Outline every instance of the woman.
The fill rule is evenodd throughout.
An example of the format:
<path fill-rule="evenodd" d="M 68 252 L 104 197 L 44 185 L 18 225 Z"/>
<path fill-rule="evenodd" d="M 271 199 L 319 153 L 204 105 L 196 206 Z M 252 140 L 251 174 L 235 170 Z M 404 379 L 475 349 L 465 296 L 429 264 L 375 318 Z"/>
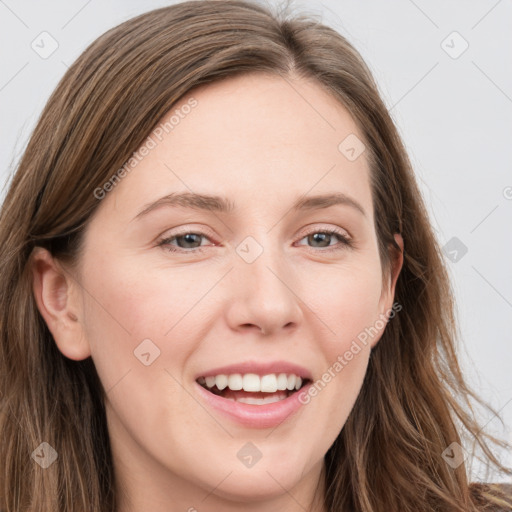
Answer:
<path fill-rule="evenodd" d="M 476 395 L 467 387 L 456 360 L 452 297 L 446 271 L 403 146 L 363 59 L 341 35 L 307 17 L 287 19 L 246 1 L 186 2 L 138 16 L 105 33 L 72 65 L 51 97 L 32 136 L 4 202 L 0 221 L 2 342 L 0 431 L 2 435 L 0 501 L 2 510 L 137 511 L 187 510 L 430 511 L 512 510 L 512 502 L 496 487 L 468 483 L 462 437 L 466 430 L 484 450 L 489 462 L 510 475 L 488 448 L 489 439 L 465 408 Z"/>

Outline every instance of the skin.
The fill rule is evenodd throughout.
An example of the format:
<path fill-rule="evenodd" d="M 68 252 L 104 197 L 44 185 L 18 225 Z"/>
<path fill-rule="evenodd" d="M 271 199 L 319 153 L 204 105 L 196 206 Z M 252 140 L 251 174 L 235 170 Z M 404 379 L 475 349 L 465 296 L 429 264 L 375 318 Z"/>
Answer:
<path fill-rule="evenodd" d="M 260 75 L 241 76 L 198 88 L 173 108 L 173 112 L 193 96 L 199 104 L 103 199 L 86 230 L 84 249 L 75 268 L 66 267 L 40 248 L 33 255 L 34 292 L 38 306 L 62 354 L 76 361 L 91 356 L 106 392 L 106 407 L 120 502 L 119 512 L 159 511 L 282 511 L 324 510 L 312 501 L 316 486 L 322 495 L 323 457 L 340 432 L 359 394 L 371 351 L 383 333 L 383 327 L 315 398 L 275 429 L 246 428 L 207 407 L 196 392 L 194 378 L 203 370 L 244 361 L 288 361 L 307 367 L 316 381 L 351 345 L 354 339 L 392 307 L 396 280 L 402 265 L 402 255 L 394 255 L 390 279 L 384 279 L 378 253 L 366 153 L 350 162 L 337 148 L 349 133 L 363 138 L 348 111 L 311 80 Z M 170 192 L 191 192 L 224 195 L 237 205 L 231 214 L 163 206 L 133 221 L 143 207 Z M 289 210 L 299 196 L 341 192 L 359 202 L 366 215 L 345 204 L 299 212 Z M 151 339 L 161 354 L 147 367 L 133 353 L 143 339 Z M 250 265 L 235 249 L 248 236 L 252 236 L 264 250 Z M 246 468 L 236 454 L 250 440 L 263 455 L 256 465 Z M 323 243 L 307 236 L 333 227 L 353 241 L 353 247 L 346 247 L 335 235 Z M 158 241 L 183 232 L 205 234 L 186 245 L 182 237 L 169 244 L 182 252 L 172 252 Z M 201 245 L 202 253 L 189 248 Z"/>

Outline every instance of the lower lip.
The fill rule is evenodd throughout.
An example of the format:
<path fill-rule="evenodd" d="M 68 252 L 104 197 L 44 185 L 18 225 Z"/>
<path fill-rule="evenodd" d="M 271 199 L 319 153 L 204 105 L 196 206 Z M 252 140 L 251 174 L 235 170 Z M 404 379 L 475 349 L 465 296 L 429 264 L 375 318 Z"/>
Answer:
<path fill-rule="evenodd" d="M 196 383 L 200 395 L 204 400 L 208 406 L 220 412 L 241 425 L 252 428 L 270 428 L 278 426 L 299 410 L 304 404 L 300 402 L 299 397 L 311 384 L 302 387 L 299 394 L 297 391 L 285 399 L 273 403 L 260 405 L 247 404 L 226 399 L 207 391 L 204 387 Z"/>

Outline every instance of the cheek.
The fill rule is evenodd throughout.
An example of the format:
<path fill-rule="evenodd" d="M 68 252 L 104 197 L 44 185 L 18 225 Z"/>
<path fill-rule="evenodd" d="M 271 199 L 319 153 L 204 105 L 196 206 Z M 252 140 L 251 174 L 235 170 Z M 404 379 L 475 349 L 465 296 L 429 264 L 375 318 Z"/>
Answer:
<path fill-rule="evenodd" d="M 158 276 L 134 266 L 129 259 L 103 257 L 94 259 L 94 264 L 84 264 L 84 281 L 86 287 L 84 315 L 85 334 L 90 344 L 92 357 L 106 390 L 129 371 L 131 381 L 139 373 L 145 373 L 140 377 L 147 379 L 149 375 L 168 367 L 177 378 L 181 377 L 178 372 L 189 354 L 193 352 L 194 346 L 190 339 L 183 335 L 183 326 L 187 326 L 186 313 L 195 294 L 189 300 L 183 295 L 187 287 L 178 273 L 174 273 L 171 279 L 166 279 L 161 271 Z M 115 266 L 109 261 L 116 261 Z"/>
<path fill-rule="evenodd" d="M 181 385 L 188 358 L 196 349 L 196 333 L 201 329 L 192 330 L 186 314 L 197 301 L 196 293 L 189 292 L 189 298 L 183 296 L 188 284 L 175 273 L 167 280 L 162 278 L 163 272 L 156 276 L 132 267 L 128 259 L 123 262 L 118 258 L 115 266 L 95 258 L 95 265 L 85 266 L 84 282 L 88 283 L 85 305 L 85 325 L 86 335 L 91 346 L 92 358 L 107 396 L 112 431 L 124 435 L 125 430 L 142 444 L 154 442 L 153 450 L 156 454 L 164 446 L 158 444 L 162 440 L 157 436 L 164 426 L 168 429 L 169 441 L 182 438 L 183 434 L 193 421 L 193 416 L 183 415 L 180 422 L 171 421 L 177 410 L 187 410 L 188 397 Z"/>
<path fill-rule="evenodd" d="M 384 324 L 380 321 L 379 300 L 381 296 L 381 277 L 379 260 L 373 257 L 365 258 L 361 257 L 357 262 L 353 261 L 340 265 L 327 267 L 321 272 L 316 271 L 314 280 L 303 281 L 303 297 L 313 312 L 310 323 L 314 322 L 318 327 L 317 332 L 323 332 L 314 338 L 316 349 L 323 354 L 324 370 L 303 398 L 304 403 L 310 403 L 319 410 L 324 411 L 323 418 L 315 417 L 316 426 L 312 424 L 310 428 L 318 428 L 318 421 L 324 421 L 323 430 L 326 437 L 318 442 L 329 444 L 333 442 L 346 421 L 361 389 L 366 372 L 370 353 L 371 343 L 381 335 Z"/>
<path fill-rule="evenodd" d="M 326 333 L 325 340 L 329 340 L 326 351 L 332 361 L 341 350 L 346 350 L 351 340 L 357 337 L 360 333 L 373 326 L 379 317 L 379 303 L 382 291 L 382 280 L 378 258 L 370 258 L 360 258 L 356 261 L 352 260 L 342 264 L 315 270 L 314 279 L 302 279 L 302 296 L 310 308 L 316 315 L 316 322 Z"/>
<path fill-rule="evenodd" d="M 138 262 L 137 258 L 122 257 L 110 258 L 105 253 L 102 258 L 95 258 L 94 264 L 85 264 L 84 277 L 88 292 L 86 296 L 87 327 L 92 339 L 104 336 L 98 329 L 120 333 L 110 341 L 125 344 L 127 339 L 131 339 L 131 345 L 146 338 L 164 340 L 169 339 L 177 329 L 177 325 L 200 297 L 202 288 L 198 279 L 191 283 L 190 275 L 175 269 L 166 271 L 158 268 L 146 268 Z"/>

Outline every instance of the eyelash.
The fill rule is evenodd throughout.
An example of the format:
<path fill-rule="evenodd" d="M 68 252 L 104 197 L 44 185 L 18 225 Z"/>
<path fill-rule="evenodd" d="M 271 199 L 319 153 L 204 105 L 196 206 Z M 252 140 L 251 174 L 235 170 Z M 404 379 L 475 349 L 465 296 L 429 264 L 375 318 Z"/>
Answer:
<path fill-rule="evenodd" d="M 328 248 L 320 248 L 308 247 L 312 250 L 318 249 L 321 253 L 338 251 L 347 248 L 353 248 L 353 241 L 345 236 L 342 232 L 335 229 L 325 230 L 314 230 L 304 235 L 300 240 L 302 240 L 307 237 L 314 234 L 319 234 L 334 235 L 339 238 L 340 243 L 333 246 L 328 246 Z M 177 253 L 201 253 L 205 250 L 201 247 L 185 249 L 171 245 L 171 242 L 188 234 L 198 235 L 208 239 L 208 236 L 204 233 L 192 231 L 184 231 L 174 235 L 171 237 L 164 238 L 159 241 L 157 245 L 163 247 L 170 252 Z"/>

